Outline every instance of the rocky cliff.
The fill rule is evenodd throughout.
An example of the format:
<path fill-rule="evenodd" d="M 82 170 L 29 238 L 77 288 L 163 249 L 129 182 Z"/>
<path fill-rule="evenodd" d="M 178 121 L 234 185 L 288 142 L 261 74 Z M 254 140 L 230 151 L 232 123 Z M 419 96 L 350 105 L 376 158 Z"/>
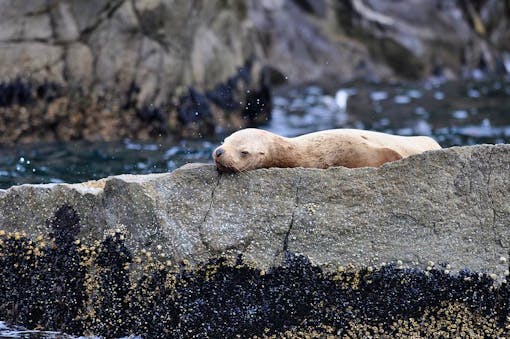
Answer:
<path fill-rule="evenodd" d="M 1 4 L 0 75 L 5 78 L 25 75 L 81 87 L 98 93 L 125 94 L 133 83 L 141 88 L 137 101 L 161 104 L 177 87 L 196 86 L 203 89 L 212 87 L 230 76 L 252 56 L 273 67 L 293 82 L 316 80 L 332 73 L 344 80 L 360 75 L 361 69 L 370 68 L 373 77 L 417 77 L 430 75 L 436 66 L 442 66 L 453 76 L 459 76 L 462 66 L 473 69 L 483 64 L 494 71 L 501 64 L 509 36 L 509 5 L 507 1 L 382 1 L 360 0 L 338 1 L 329 0 L 227 1 L 189 1 L 173 0 L 129 1 L 121 0 L 99 1 L 6 1 Z"/>
<path fill-rule="evenodd" d="M 507 269 L 510 229 L 510 176 L 510 145 L 486 145 L 446 149 L 415 156 L 377 168 L 352 169 L 332 168 L 327 170 L 309 169 L 262 169 L 238 175 L 219 175 L 211 165 L 190 165 L 170 173 L 140 176 L 124 175 L 81 184 L 23 185 L 0 191 L 0 230 L 25 233 L 32 238 L 49 236 L 47 221 L 60 206 L 67 204 L 76 209 L 82 225 L 78 235 L 82 243 L 91 243 L 117 231 L 122 234 L 130 251 L 136 255 L 149 251 L 157 258 L 162 257 L 175 264 L 184 260 L 194 264 L 220 256 L 236 258 L 239 253 L 248 261 L 263 269 L 281 263 L 285 252 L 302 254 L 325 270 L 335 270 L 339 266 L 350 263 L 360 266 L 394 262 L 408 266 L 423 266 L 448 263 L 452 269 L 466 268 L 497 274 L 501 278 Z"/>
<path fill-rule="evenodd" d="M 479 1 L 410 1 L 332 0 L 224 1 L 220 0 L 202 1 L 167 0 L 133 1 L 120 0 L 98 1 L 36 1 L 24 2 L 9 0 L 0 4 L 0 109 L 0 142 L 44 140 L 146 138 L 172 134 L 196 135 L 213 133 L 215 126 L 233 128 L 268 119 L 269 106 L 258 107 L 257 103 L 271 104 L 267 92 L 270 82 L 288 80 L 291 84 L 332 79 L 336 82 L 357 78 L 374 79 L 420 78 L 428 76 L 457 77 L 476 68 L 499 74 L 508 70 L 509 2 L 493 0 Z M 30 83 L 19 83 L 18 77 Z M 247 72 L 246 61 L 252 62 Z"/>

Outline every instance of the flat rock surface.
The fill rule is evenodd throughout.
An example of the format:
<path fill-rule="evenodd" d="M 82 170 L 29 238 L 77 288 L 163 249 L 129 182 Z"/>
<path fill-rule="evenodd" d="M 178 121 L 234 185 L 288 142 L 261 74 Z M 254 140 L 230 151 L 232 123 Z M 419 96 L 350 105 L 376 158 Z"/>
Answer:
<path fill-rule="evenodd" d="M 29 237 L 47 236 L 50 231 L 46 222 L 60 206 L 67 203 L 77 210 L 82 225 L 80 236 L 83 242 L 98 240 L 116 230 L 126 233 L 127 244 L 134 253 L 146 249 L 176 263 L 186 259 L 192 265 L 217 256 L 235 257 L 239 254 L 262 269 L 281 263 L 286 250 L 307 256 L 312 262 L 329 271 L 350 263 L 360 266 L 402 261 L 403 266 L 427 266 L 448 262 L 453 270 L 467 268 L 477 271 L 495 273 L 502 277 L 507 267 L 510 230 L 510 145 L 480 145 L 453 148 L 421 154 L 377 168 L 349 169 L 344 168 L 316 169 L 263 169 L 237 174 L 219 174 L 211 164 L 190 164 L 171 173 L 146 175 L 122 175 L 80 184 L 21 185 L 0 191 L 0 230 L 26 232 Z"/>

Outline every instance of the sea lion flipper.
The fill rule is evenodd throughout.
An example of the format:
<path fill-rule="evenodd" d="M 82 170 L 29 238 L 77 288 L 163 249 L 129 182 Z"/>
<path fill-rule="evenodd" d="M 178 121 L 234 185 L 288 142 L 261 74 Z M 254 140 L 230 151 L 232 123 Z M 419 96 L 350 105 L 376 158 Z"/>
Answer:
<path fill-rule="evenodd" d="M 403 159 L 403 156 L 398 152 L 390 148 L 386 147 L 381 147 L 379 152 L 378 153 L 380 164 L 384 164 L 384 163 L 398 160 Z"/>

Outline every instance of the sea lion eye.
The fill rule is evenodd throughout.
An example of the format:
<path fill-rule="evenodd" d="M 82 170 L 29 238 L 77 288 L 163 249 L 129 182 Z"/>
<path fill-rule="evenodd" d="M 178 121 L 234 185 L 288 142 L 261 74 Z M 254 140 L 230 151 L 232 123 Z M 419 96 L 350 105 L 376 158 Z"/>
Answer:
<path fill-rule="evenodd" d="M 241 151 L 241 155 L 245 156 L 249 154 L 249 152 L 247 151 Z"/>

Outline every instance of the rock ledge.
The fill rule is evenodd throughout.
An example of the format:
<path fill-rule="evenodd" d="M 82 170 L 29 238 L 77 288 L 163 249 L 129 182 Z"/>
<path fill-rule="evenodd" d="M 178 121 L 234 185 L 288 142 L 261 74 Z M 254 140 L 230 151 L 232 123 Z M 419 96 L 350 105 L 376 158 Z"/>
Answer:
<path fill-rule="evenodd" d="M 46 222 L 61 205 L 68 204 L 75 208 L 82 221 L 80 236 L 84 242 L 92 242 L 116 230 L 125 232 L 131 252 L 136 253 L 143 249 L 165 255 L 165 259 L 177 263 L 183 260 L 195 264 L 217 256 L 235 257 L 241 253 L 245 259 L 262 268 L 281 263 L 285 251 L 302 254 L 328 271 L 349 263 L 357 265 L 379 265 L 385 262 L 402 261 L 403 265 L 425 267 L 432 264 L 449 263 L 453 269 L 467 268 L 478 271 L 495 273 L 501 277 L 507 268 L 506 260 L 510 244 L 510 145 L 480 145 L 429 152 L 377 168 L 351 169 L 341 168 L 319 169 L 262 169 L 239 175 L 219 175 L 212 165 L 196 164 L 185 166 L 171 173 L 144 175 L 122 175 L 80 184 L 21 185 L 0 191 L 0 228 L 8 232 L 25 232 L 32 237 L 50 234 Z"/>

